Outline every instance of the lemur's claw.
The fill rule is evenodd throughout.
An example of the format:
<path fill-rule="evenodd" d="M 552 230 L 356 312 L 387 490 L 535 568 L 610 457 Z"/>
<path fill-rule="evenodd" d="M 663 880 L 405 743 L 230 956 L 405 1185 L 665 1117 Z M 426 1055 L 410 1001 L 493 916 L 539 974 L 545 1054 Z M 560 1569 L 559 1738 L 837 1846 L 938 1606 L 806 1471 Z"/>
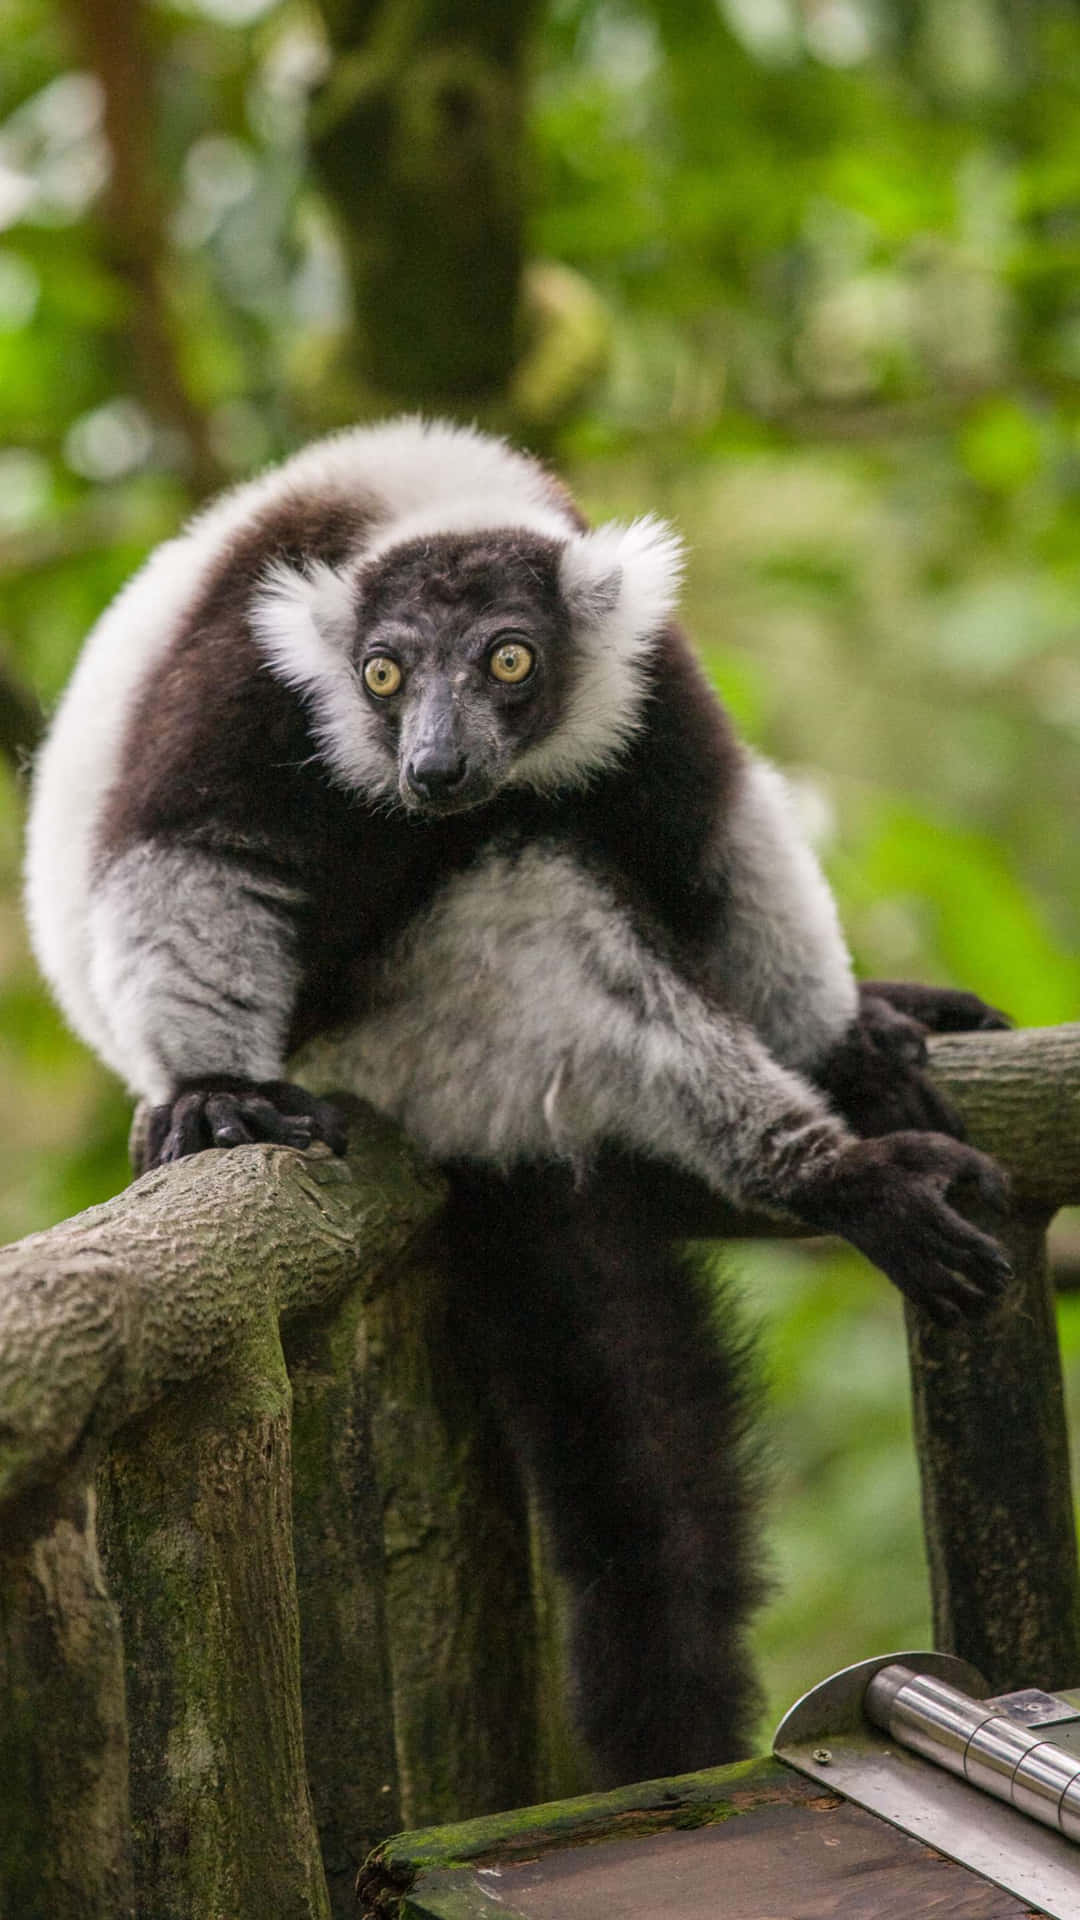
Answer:
<path fill-rule="evenodd" d="M 172 1100 L 149 1110 L 137 1171 L 142 1172 L 212 1147 L 225 1148 L 262 1141 L 304 1150 L 320 1140 L 339 1156 L 346 1151 L 348 1128 L 344 1113 L 337 1107 L 286 1081 L 255 1083 L 221 1075 L 204 1081 L 188 1082 Z"/>

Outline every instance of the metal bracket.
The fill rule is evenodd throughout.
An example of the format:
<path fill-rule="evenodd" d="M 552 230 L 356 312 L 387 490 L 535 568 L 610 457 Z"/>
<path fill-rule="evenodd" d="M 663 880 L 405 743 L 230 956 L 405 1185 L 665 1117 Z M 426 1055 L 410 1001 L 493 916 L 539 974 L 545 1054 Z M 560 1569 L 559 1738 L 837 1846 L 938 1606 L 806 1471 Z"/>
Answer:
<path fill-rule="evenodd" d="M 871 1681 L 886 1667 L 900 1666 L 917 1675 L 932 1676 L 1000 1713 L 1006 1701 L 987 1701 L 988 1687 L 980 1674 L 967 1663 L 950 1655 L 921 1651 L 890 1654 L 846 1668 L 804 1695 L 782 1720 L 774 1738 L 774 1752 L 779 1759 L 976 1872 L 1056 1920 L 1077 1920 L 1080 1915 L 1080 1848 L 1061 1834 L 1043 1827 L 884 1733 L 867 1718 L 864 1702 Z M 1080 1691 L 1054 1696 L 1061 1720 L 1080 1711 Z"/>

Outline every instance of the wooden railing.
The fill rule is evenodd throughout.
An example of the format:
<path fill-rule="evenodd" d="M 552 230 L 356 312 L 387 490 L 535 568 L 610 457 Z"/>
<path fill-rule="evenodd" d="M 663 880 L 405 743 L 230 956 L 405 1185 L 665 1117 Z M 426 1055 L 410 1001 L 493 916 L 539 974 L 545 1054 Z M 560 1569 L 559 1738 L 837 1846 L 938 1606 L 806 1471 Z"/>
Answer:
<path fill-rule="evenodd" d="M 574 1790 L 534 1531 L 516 1476 L 459 1348 L 439 1252 L 440 1182 L 390 1129 L 361 1112 L 347 1161 L 262 1147 L 203 1157 L 145 1176 L 115 1200 L 0 1252 L 0 1917 L 14 1920 L 311 1920 L 350 1914 L 356 1863 L 385 1833 Z M 1013 1176 L 1015 1212 L 1006 1232 L 1018 1273 L 1007 1304 L 980 1328 L 943 1333 L 912 1318 L 909 1330 L 938 1642 L 968 1655 L 997 1687 L 1080 1680 L 1080 1609 L 1059 1360 L 1045 1265 L 1045 1227 L 1056 1206 L 1080 1201 L 1080 1026 L 935 1041 L 934 1072 L 966 1116 L 972 1140 L 999 1156 Z M 324 1052 L 311 1071 L 334 1085 L 333 1056 Z"/>

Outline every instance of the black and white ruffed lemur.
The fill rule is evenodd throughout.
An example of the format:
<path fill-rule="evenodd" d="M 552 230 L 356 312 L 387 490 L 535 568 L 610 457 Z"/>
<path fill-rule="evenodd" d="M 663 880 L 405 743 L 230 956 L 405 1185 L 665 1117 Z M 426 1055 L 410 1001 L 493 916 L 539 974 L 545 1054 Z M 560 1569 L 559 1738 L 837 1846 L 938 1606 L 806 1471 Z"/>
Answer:
<path fill-rule="evenodd" d="M 954 1202 L 1001 1203 L 996 1168 L 960 1142 L 920 1066 L 926 1030 L 1002 1024 L 972 995 L 854 980 L 832 900 L 777 772 L 740 743 L 673 618 L 681 559 L 677 538 L 654 518 L 590 531 L 560 484 L 533 460 L 480 433 L 409 419 L 340 434 L 225 496 L 152 556 L 95 627 L 39 759 L 29 834 L 28 905 L 37 956 L 73 1026 L 152 1108 L 144 1165 L 253 1140 L 344 1147 L 341 1114 L 284 1079 L 289 1052 L 313 1033 L 347 1027 L 354 1088 L 451 1171 L 459 1314 L 538 1497 L 571 1598 L 578 1718 L 602 1779 L 626 1780 L 713 1764 L 744 1751 L 755 1698 L 744 1624 L 760 1589 L 750 1528 L 744 1361 L 683 1239 L 706 1226 L 716 1198 L 845 1236 L 921 1306 L 944 1321 L 984 1309 L 1009 1274 L 1001 1249 Z"/>

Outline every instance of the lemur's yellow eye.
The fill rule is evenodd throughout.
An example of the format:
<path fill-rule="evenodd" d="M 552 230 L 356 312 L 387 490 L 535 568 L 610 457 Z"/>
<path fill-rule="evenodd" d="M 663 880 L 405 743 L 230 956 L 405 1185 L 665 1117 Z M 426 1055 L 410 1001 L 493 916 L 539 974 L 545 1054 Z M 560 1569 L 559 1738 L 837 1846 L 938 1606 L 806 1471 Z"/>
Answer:
<path fill-rule="evenodd" d="M 397 662 L 386 656 L 375 656 L 366 662 L 363 669 L 363 678 L 368 689 L 374 694 L 380 697 L 387 697 L 395 693 L 400 689 L 403 678 L 402 672 Z"/>
<path fill-rule="evenodd" d="M 532 671 L 535 656 L 531 648 L 519 641 L 505 641 L 494 649 L 489 659 L 489 669 L 493 677 L 504 684 L 518 684 L 525 680 Z"/>

